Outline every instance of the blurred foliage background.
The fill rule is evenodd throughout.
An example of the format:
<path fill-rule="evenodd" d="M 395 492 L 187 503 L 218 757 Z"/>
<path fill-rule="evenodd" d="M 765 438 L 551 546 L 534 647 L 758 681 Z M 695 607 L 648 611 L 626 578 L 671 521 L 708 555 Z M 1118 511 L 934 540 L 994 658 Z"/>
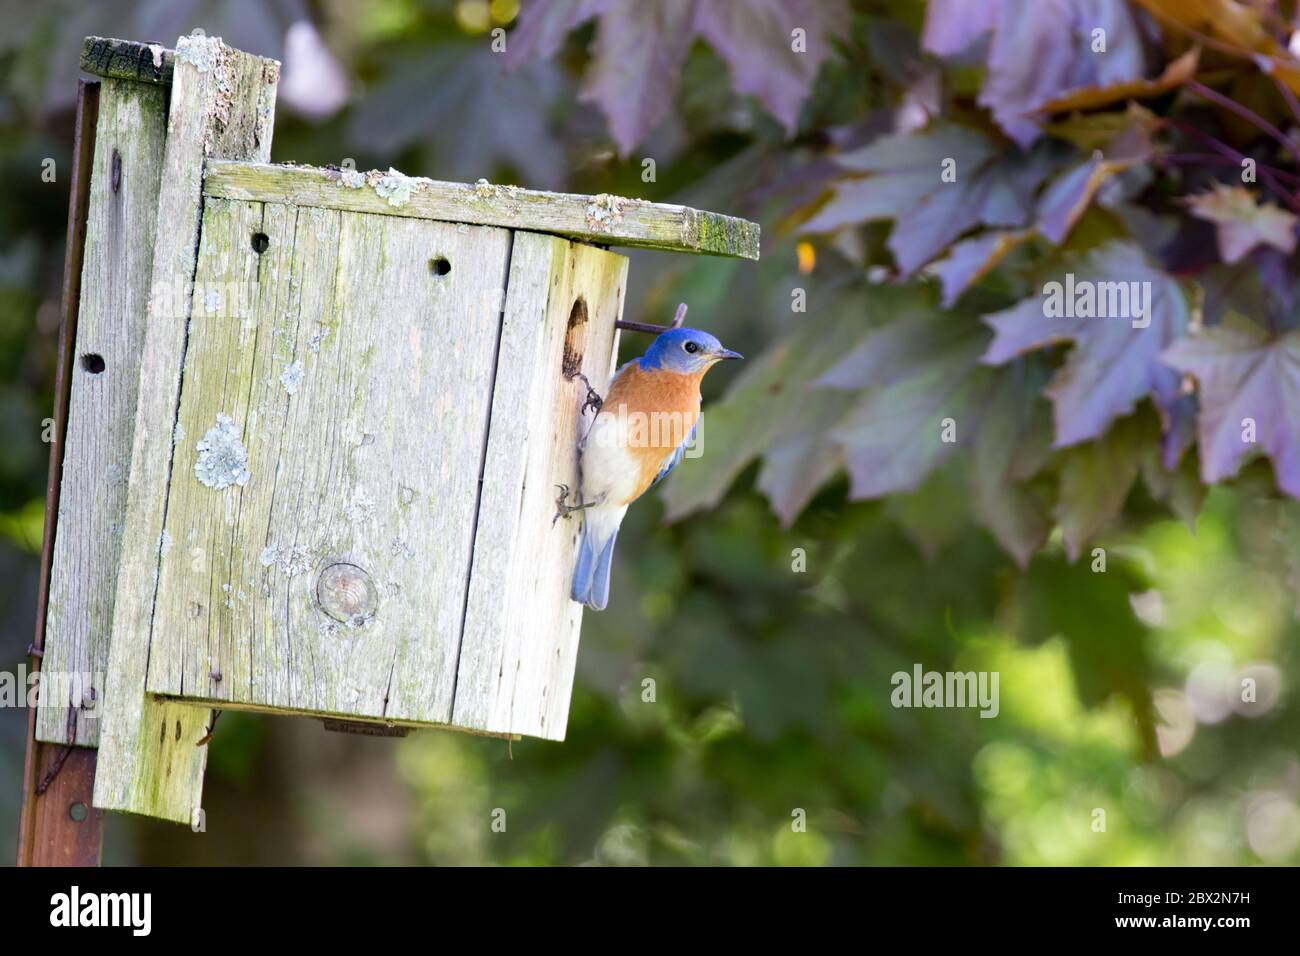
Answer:
<path fill-rule="evenodd" d="M 967 7 L 896 0 L 694 0 L 516 3 L 511 0 L 210 0 L 0 3 L 0 602 L 0 669 L 17 670 L 32 634 L 52 387 L 78 51 L 90 33 L 166 42 L 195 28 L 285 63 L 273 158 L 398 169 L 413 175 L 635 196 L 748 216 L 764 226 L 761 264 L 634 252 L 625 318 L 662 323 L 685 300 L 693 320 L 752 358 L 707 380 L 704 452 L 630 513 L 620 540 L 610 610 L 586 617 L 568 736 L 564 745 L 425 732 L 397 742 L 326 733 L 317 722 L 226 713 L 213 740 L 205 796 L 207 833 L 117 817 L 109 824 L 106 863 L 767 864 L 1292 864 L 1300 862 L 1300 718 L 1292 701 L 1300 669 L 1300 512 L 1295 504 L 1300 380 L 1287 358 L 1294 329 L 1294 94 L 1287 100 L 1293 4 L 1198 0 L 1236 33 L 1199 33 L 1163 0 L 993 0 Z M 1024 332 L 1013 314 L 1047 275 L 1078 263 L 1169 284 L 1154 325 L 1166 346 L 1186 335 L 1208 350 L 1160 365 L 1146 338 Z M 1268 370 L 1262 455 L 1198 450 L 1209 415 L 1247 393 L 1201 394 L 1223 315 L 1257 321 Z M 891 674 L 924 669 L 999 672 L 1000 713 L 893 708 Z M 12 860 L 26 712 L 3 709 L 0 724 L 0 860 Z M 979 174 L 937 202 L 933 163 L 950 154 Z M 1235 193 L 1237 160 L 1256 158 L 1273 198 Z M 953 450 L 916 444 L 953 406 L 961 439 Z M 1089 59 L 1097 23 L 1109 29 L 1114 57 Z M 640 353 L 643 336 L 624 335 L 624 359 Z M 495 28 L 507 30 L 505 56 L 491 50 Z M 804 31 L 805 53 L 792 51 L 791 24 Z M 1237 108 L 1197 93 L 1203 81 Z"/>

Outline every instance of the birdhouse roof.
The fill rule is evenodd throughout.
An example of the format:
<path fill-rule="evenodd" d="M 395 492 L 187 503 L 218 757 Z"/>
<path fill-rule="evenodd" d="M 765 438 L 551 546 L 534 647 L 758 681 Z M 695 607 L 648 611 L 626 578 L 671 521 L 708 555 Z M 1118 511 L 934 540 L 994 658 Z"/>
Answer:
<path fill-rule="evenodd" d="M 590 195 L 560 193 L 493 184 L 481 179 L 472 185 L 407 176 L 395 169 L 363 171 L 287 164 L 278 165 L 227 161 L 208 161 L 203 191 L 206 196 L 239 200 L 253 200 L 500 227 L 555 234 L 607 246 L 626 246 L 751 259 L 759 259 L 760 226 L 747 220 L 672 204 L 662 204 L 608 194 Z"/>
<path fill-rule="evenodd" d="M 761 230 L 755 222 L 707 211 L 609 194 L 588 195 L 559 193 L 490 183 L 482 179 L 473 184 L 455 183 L 405 175 L 393 169 L 364 172 L 330 167 L 209 160 L 205 170 L 204 195 L 218 198 L 280 202 L 294 205 L 493 226 L 560 235 L 605 246 L 626 246 L 758 260 Z M 90 36 L 83 46 L 81 69 L 102 76 L 169 86 L 174 70 L 175 52 L 157 45 Z"/>

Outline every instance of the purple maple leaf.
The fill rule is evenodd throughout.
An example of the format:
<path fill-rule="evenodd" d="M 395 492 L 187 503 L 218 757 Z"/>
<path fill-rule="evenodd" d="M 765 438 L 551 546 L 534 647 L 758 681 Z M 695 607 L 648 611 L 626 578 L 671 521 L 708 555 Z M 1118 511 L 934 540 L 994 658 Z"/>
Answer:
<path fill-rule="evenodd" d="M 1159 359 L 1163 350 L 1184 334 L 1188 320 L 1187 305 L 1175 280 L 1149 264 L 1136 243 L 1111 242 L 1094 250 L 1073 272 L 1056 278 L 1063 305 L 1076 314 L 1056 315 L 1051 300 L 1058 290 L 1044 286 L 1044 294 L 1032 297 L 1011 308 L 984 318 L 997 334 L 981 361 L 1001 366 L 1021 354 L 1061 342 L 1072 342 L 1071 353 L 1046 390 L 1054 405 L 1055 447 L 1065 447 L 1100 437 L 1115 419 L 1131 413 L 1141 399 L 1151 394 L 1159 404 L 1175 401 L 1177 378 Z M 1094 298 L 1091 317 L 1081 308 L 1085 288 Z M 1136 316 L 1135 304 L 1144 303 L 1145 316 Z M 1122 298 L 1128 298 L 1128 308 L 1112 308 Z"/>
<path fill-rule="evenodd" d="M 1199 384 L 1201 410 L 1198 434 L 1203 481 L 1212 483 L 1236 474 L 1248 453 L 1259 447 L 1274 463 L 1278 486 L 1291 497 L 1300 498 L 1300 393 L 1300 329 L 1279 336 L 1238 315 L 1229 315 L 1222 323 L 1174 344 L 1161 356 L 1168 364 L 1195 377 Z"/>
<path fill-rule="evenodd" d="M 1038 138 L 1041 130 L 1030 116 L 1038 106 L 1070 90 L 1094 86 L 1107 86 L 1142 78 L 1144 63 L 1142 35 L 1125 0 L 930 0 L 923 35 L 923 48 L 942 57 L 970 52 L 977 40 L 991 31 L 985 54 L 987 73 L 977 102 L 988 107 L 1006 133 L 1024 148 Z M 1098 43 L 1105 43 L 1104 51 L 1097 50 Z"/>
<path fill-rule="evenodd" d="M 549 57 L 558 50 L 566 34 L 592 18 L 599 18 L 592 60 L 584 80 L 581 98 L 599 104 L 623 156 L 668 115 L 682 65 L 695 36 L 705 39 L 728 66 L 734 91 L 753 96 L 792 133 L 797 126 L 800 112 L 820 68 L 831 52 L 831 37 L 843 35 L 848 23 L 844 0 L 655 0 L 651 2 L 614 2 L 610 0 L 559 0 L 526 4 L 507 45 L 507 64 L 513 66 L 533 57 Z"/>
<path fill-rule="evenodd" d="M 971 128 L 938 121 L 921 131 L 883 136 L 863 148 L 842 154 L 835 161 L 853 174 L 864 173 L 864 178 L 846 177 L 835 184 L 832 196 L 801 229 L 806 232 L 823 232 L 878 219 L 894 219 L 896 223 L 887 244 L 905 278 L 932 260 L 967 230 L 979 224 L 996 227 L 1025 226 L 1034 211 L 1033 193 L 1053 166 L 1052 157 L 1046 152 L 1005 155 L 990 138 Z"/>

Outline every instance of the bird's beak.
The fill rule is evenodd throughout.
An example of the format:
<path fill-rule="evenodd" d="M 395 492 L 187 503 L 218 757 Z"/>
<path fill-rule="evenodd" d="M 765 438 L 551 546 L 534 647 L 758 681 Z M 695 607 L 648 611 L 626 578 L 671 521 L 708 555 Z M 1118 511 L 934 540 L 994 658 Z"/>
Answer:
<path fill-rule="evenodd" d="M 714 353 L 717 359 L 722 360 L 726 360 L 733 359 L 738 360 L 743 359 L 743 355 L 737 352 L 724 348 Z"/>

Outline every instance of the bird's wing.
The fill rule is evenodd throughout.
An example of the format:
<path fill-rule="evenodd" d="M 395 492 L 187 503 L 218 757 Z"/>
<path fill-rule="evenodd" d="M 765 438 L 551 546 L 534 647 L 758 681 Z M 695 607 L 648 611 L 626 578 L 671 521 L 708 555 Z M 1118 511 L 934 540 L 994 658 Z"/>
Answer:
<path fill-rule="evenodd" d="M 696 425 L 693 425 L 685 440 L 667 457 L 661 469 L 651 483 L 650 487 L 653 487 L 666 477 L 682 460 L 686 447 L 692 442 L 698 427 L 698 419 Z"/>

